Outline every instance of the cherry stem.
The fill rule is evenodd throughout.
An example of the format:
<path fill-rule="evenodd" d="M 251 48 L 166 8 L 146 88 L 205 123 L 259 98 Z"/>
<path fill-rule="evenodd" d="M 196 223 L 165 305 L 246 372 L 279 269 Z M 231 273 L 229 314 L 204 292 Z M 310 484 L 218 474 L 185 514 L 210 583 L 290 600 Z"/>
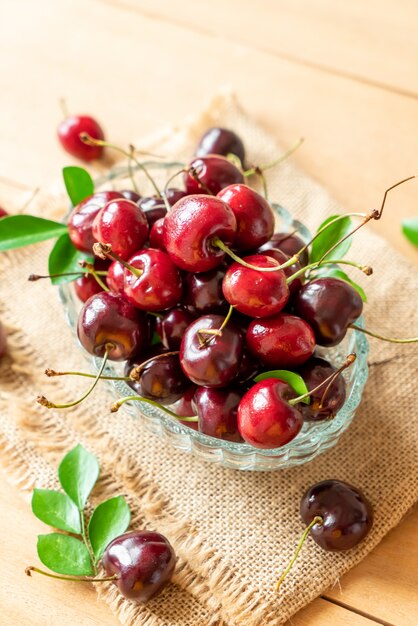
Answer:
<path fill-rule="evenodd" d="M 392 338 L 383 336 L 365 329 L 354 324 L 350 324 L 349 327 L 357 331 L 361 332 L 377 339 L 393 343 L 405 344 L 418 342 L 418 337 L 404 338 Z"/>
<path fill-rule="evenodd" d="M 353 364 L 356 359 L 356 354 L 351 352 L 346 358 L 343 364 L 339 368 L 323 381 L 318 385 L 306 393 L 295 398 L 288 400 L 288 404 L 292 406 L 301 402 L 306 398 L 310 396 L 318 390 L 328 383 L 331 384 L 342 372 Z"/>
<path fill-rule="evenodd" d="M 102 289 L 108 293 L 109 289 L 105 282 L 101 280 L 100 275 L 99 277 L 100 274 L 105 275 L 107 275 L 107 272 L 104 272 L 96 271 L 93 264 L 86 261 L 80 261 L 79 263 L 81 267 L 86 269 L 88 273 L 90 273 Z"/>
<path fill-rule="evenodd" d="M 128 161 L 128 173 L 132 183 L 135 192 L 139 194 L 139 189 L 136 183 L 134 174 L 132 166 L 132 161 L 134 157 L 135 148 L 131 145 L 130 148 L 130 155 Z"/>
<path fill-rule="evenodd" d="M 347 213 L 342 215 L 338 215 L 317 231 L 310 241 L 303 246 L 297 253 L 299 257 L 316 239 L 319 236 L 331 226 L 347 217 L 358 217 L 367 218 L 369 214 L 363 213 L 354 212 L 352 213 Z M 342 242 L 340 240 L 337 245 L 338 245 Z M 330 254 L 328 250 L 326 254 Z M 294 231 L 295 233 L 298 231 Z"/>
<path fill-rule="evenodd" d="M 271 168 L 279 164 L 285 160 L 301 146 L 304 142 L 304 138 L 300 138 L 294 145 L 276 160 L 267 164 L 264 164 L 259 166 L 255 166 L 245 171 L 243 174 L 245 177 L 250 176 Z"/>
<path fill-rule="evenodd" d="M 25 569 L 26 576 L 31 576 L 33 571 L 44 576 L 65 581 L 84 582 L 96 583 L 97 582 L 108 582 L 116 580 L 120 577 L 116 574 L 112 576 L 100 578 L 79 576 L 81 577 L 73 576 L 67 576 L 54 574 L 45 571 L 33 566 L 30 566 Z"/>
<path fill-rule="evenodd" d="M 155 356 L 151 357 L 143 362 L 139 365 L 130 371 L 128 380 L 140 381 L 140 376 L 142 371 L 146 365 L 154 360 L 164 357 L 168 356 L 179 355 L 179 351 L 171 351 L 169 352 L 165 352 Z"/>
<path fill-rule="evenodd" d="M 154 180 L 149 173 L 144 165 L 138 161 L 135 156 L 133 151 L 128 152 L 120 147 L 105 141 L 101 140 L 95 139 L 85 132 L 79 134 L 80 140 L 84 143 L 88 145 L 107 147 L 115 150 L 119 152 L 125 156 L 128 160 L 132 159 L 137 166 L 146 176 L 152 185 L 158 197 L 162 197 L 160 191 Z"/>
<path fill-rule="evenodd" d="M 200 329 L 197 333 L 200 344 L 202 348 L 209 340 L 215 336 L 221 336 L 223 330 L 226 326 L 229 321 L 234 310 L 234 305 L 230 305 L 228 312 L 221 325 L 219 329 Z M 210 335 L 210 337 L 202 340 L 201 337 L 202 334 Z"/>
<path fill-rule="evenodd" d="M 69 111 L 67 106 L 66 99 L 62 97 L 60 98 L 59 99 L 59 105 L 63 114 L 64 118 L 66 118 L 70 117 Z"/>
<path fill-rule="evenodd" d="M 54 369 L 47 368 L 45 371 L 46 376 L 51 377 L 55 377 L 69 375 L 84 377 L 91 378 L 96 378 L 96 374 L 74 371 L 66 371 L 62 372 L 53 370 Z M 128 377 L 104 376 L 100 376 L 101 381 L 102 380 L 130 381 L 132 379 Z"/>
<path fill-rule="evenodd" d="M 131 272 L 134 276 L 139 277 L 143 274 L 143 270 L 136 268 L 125 261 L 118 255 L 111 250 L 111 245 L 107 243 L 98 242 L 93 245 L 93 250 L 94 254 L 100 258 L 104 259 L 109 258 L 113 260 L 118 262 Z"/>
<path fill-rule="evenodd" d="M 369 277 L 373 272 L 372 267 L 368 266 L 361 265 L 355 262 L 342 259 L 338 260 L 333 260 L 323 261 L 321 260 L 303 267 L 299 270 L 286 279 L 288 285 L 301 275 L 305 274 L 308 270 L 316 268 L 320 265 L 333 264 L 341 264 L 350 266 L 355 267 L 361 271 Z"/>
<path fill-rule="evenodd" d="M 418 175 L 413 175 L 398 182 L 393 185 L 387 189 L 386 190 L 383 197 L 382 204 L 379 211 L 377 213 L 377 217 L 376 215 L 375 219 L 380 219 L 385 205 L 388 193 L 395 188 L 413 179 L 418 177 Z"/>
<path fill-rule="evenodd" d="M 262 268 L 248 263 L 236 255 L 222 240 L 215 236 L 211 241 L 212 245 L 217 247 L 230 256 L 233 260 L 247 268 L 262 272 L 272 272 L 280 270 L 290 266 L 297 262 L 298 258 L 296 254 L 290 258 L 284 263 L 275 267 L 266 267 Z"/>
<path fill-rule="evenodd" d="M 283 581 L 293 566 L 305 541 L 313 526 L 317 525 L 321 526 L 324 522 L 323 518 L 319 516 L 315 516 L 303 533 L 301 538 L 296 549 L 295 553 L 290 562 L 282 574 L 277 582 L 275 590 L 278 591 Z"/>
<path fill-rule="evenodd" d="M 84 274 L 91 274 L 90 270 L 83 272 L 80 268 L 80 271 L 76 272 L 59 273 L 55 274 L 45 275 L 30 274 L 28 277 L 28 281 L 33 282 L 42 279 L 59 277 L 70 276 L 76 276 L 80 277 Z M 107 275 L 107 271 L 102 271 L 98 274 Z"/>
<path fill-rule="evenodd" d="M 212 196 L 215 195 L 201 180 L 199 176 L 195 167 L 191 166 L 186 170 L 189 175 L 204 189 L 207 194 Z"/>
<path fill-rule="evenodd" d="M 101 377 L 105 367 L 110 352 L 115 346 L 111 343 L 107 343 L 105 347 L 105 351 L 100 368 L 97 374 L 93 383 L 87 391 L 82 397 L 77 400 L 70 403 L 60 405 L 51 402 L 47 400 L 46 396 L 39 396 L 36 401 L 43 406 L 47 408 L 51 408 L 60 409 L 69 408 L 77 405 L 84 401 L 90 394 L 93 391 Z"/>
<path fill-rule="evenodd" d="M 148 398 L 146 398 L 136 395 L 130 395 L 122 398 L 111 406 L 111 413 L 118 411 L 121 405 L 127 402 L 134 401 L 144 402 L 156 407 L 162 410 L 171 416 L 181 421 L 194 422 L 198 422 L 198 416 L 185 417 L 179 416 L 175 413 L 166 407 Z"/>

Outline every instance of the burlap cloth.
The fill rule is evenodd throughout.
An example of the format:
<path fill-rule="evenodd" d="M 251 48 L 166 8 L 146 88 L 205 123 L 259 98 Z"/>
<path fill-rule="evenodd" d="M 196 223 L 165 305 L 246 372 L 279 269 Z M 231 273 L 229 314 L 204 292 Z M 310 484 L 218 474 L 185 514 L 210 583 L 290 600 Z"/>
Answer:
<path fill-rule="evenodd" d="M 0 255 L 1 319 L 8 327 L 10 352 L 1 365 L 0 436 L 2 461 L 15 483 L 29 496 L 33 486 L 55 486 L 56 466 L 63 453 L 79 441 L 100 457 L 102 469 L 99 495 L 126 494 L 133 511 L 133 527 L 146 527 L 160 531 L 172 541 L 179 559 L 173 584 L 144 608 L 120 598 L 113 586 L 96 585 L 97 591 L 123 624 L 155 626 L 172 625 L 243 624 L 247 625 L 280 624 L 332 585 L 349 569 L 361 560 L 404 515 L 418 498 L 417 463 L 418 422 L 416 408 L 417 348 L 372 341 L 369 380 L 356 418 L 337 446 L 309 464 L 284 471 L 262 473 L 233 471 L 205 463 L 172 448 L 146 430 L 140 421 L 122 412 L 111 415 L 107 388 L 102 387 L 82 405 L 70 411 L 49 411 L 35 405 L 34 398 L 41 392 L 53 399 L 74 399 L 87 382 L 73 378 L 47 380 L 43 375 L 44 368 L 86 369 L 86 364 L 67 326 L 55 289 L 45 282 L 26 283 L 28 273 L 45 270 L 49 243 Z M 302 530 L 299 509 L 300 498 L 307 487 L 324 478 L 341 478 L 365 490 L 375 509 L 375 524 L 368 538 L 357 548 L 345 554 L 325 553 L 310 539 L 278 595 L 274 590 L 275 578 L 289 561 Z M 384 334 L 417 335 L 417 271 L 370 230 L 358 234 L 350 256 L 373 266 L 376 274 L 365 280 L 369 299 L 365 313 L 367 326 Z M 168 129 L 142 145 L 166 154 L 190 156 L 197 138 L 208 125 L 223 125 L 235 129 L 244 139 L 251 161 L 263 164 L 282 152 L 274 140 L 242 112 L 232 97 L 217 97 L 206 112 L 175 129 Z M 288 161 L 268 174 L 270 194 L 311 227 L 340 209 L 322 188 L 302 174 Z M 34 209 L 46 216 L 57 216 L 57 198 L 45 195 Z M 384 216 L 398 228 L 396 214 Z M 63 199 L 58 202 L 61 213 L 66 209 Z M 376 191 L 376 205 L 380 199 L 380 189 Z"/>

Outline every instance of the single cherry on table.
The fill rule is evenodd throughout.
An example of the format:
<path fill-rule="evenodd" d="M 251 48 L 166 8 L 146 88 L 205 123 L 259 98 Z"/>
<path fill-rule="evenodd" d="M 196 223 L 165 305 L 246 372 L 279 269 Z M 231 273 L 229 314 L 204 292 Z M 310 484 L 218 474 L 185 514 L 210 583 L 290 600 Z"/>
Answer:
<path fill-rule="evenodd" d="M 202 136 L 194 154 L 199 157 L 205 156 L 209 154 L 217 154 L 225 156 L 232 154 L 238 157 L 243 165 L 245 161 L 245 147 L 240 137 L 233 131 L 229 129 L 220 127 L 211 127 Z"/>
<path fill-rule="evenodd" d="M 59 124 L 57 132 L 60 142 L 65 150 L 73 156 L 85 161 L 91 161 L 100 158 L 103 152 L 103 146 L 86 145 L 80 138 L 80 133 L 86 133 L 94 139 L 104 141 L 104 133 L 98 122 L 90 116 L 84 115 L 72 115 L 67 117 Z"/>

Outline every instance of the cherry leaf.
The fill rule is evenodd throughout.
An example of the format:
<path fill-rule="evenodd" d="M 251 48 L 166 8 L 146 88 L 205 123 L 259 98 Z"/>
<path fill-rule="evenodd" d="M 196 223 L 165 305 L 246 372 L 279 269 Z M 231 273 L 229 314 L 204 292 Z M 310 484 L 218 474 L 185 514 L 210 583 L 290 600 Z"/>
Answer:
<path fill-rule="evenodd" d="M 35 489 L 32 498 L 32 510 L 36 517 L 45 523 L 55 528 L 65 531 L 77 534 L 81 534 L 80 514 L 76 506 L 70 498 L 64 493 L 52 490 L 39 489 Z"/>
<path fill-rule="evenodd" d="M 271 370 L 273 371 L 264 372 L 255 377 L 253 381 L 258 382 L 271 378 L 276 378 L 288 383 L 291 388 L 300 396 L 304 395 L 309 391 L 302 377 L 298 374 L 290 371 L 284 370 Z M 300 401 L 306 404 L 310 404 L 310 398 L 309 396 Z"/>
<path fill-rule="evenodd" d="M 89 553 L 87 547 L 78 539 L 68 535 L 57 533 L 38 536 L 37 549 L 38 555 L 42 563 L 51 570 L 59 574 L 75 576 L 88 576 L 93 575 L 92 567 Z"/>
<path fill-rule="evenodd" d="M 418 218 L 410 218 L 402 221 L 402 231 L 406 238 L 413 244 L 418 247 Z"/>
<path fill-rule="evenodd" d="M 30 215 L 13 215 L 1 219 L 0 228 L 0 251 L 5 251 L 22 247 L 50 239 L 61 235 L 67 231 L 67 226 L 61 223 Z"/>
<path fill-rule="evenodd" d="M 332 247 L 352 230 L 352 220 L 348 217 L 343 217 L 327 228 L 313 242 L 310 257 L 310 262 L 313 263 L 320 260 L 323 256 L 326 260 L 341 259 L 347 252 L 351 245 L 352 237 L 349 238 L 340 244 L 330 253 L 326 254 Z M 319 227 L 317 232 L 337 217 L 342 216 L 334 215 L 325 220 Z"/>
<path fill-rule="evenodd" d="M 128 505 L 122 496 L 116 496 L 98 505 L 91 516 L 88 528 L 88 532 L 90 541 L 96 560 L 100 559 L 107 545 L 115 538 L 125 532 L 129 525 L 130 521 L 130 510 Z"/>
<path fill-rule="evenodd" d="M 79 444 L 64 457 L 59 466 L 58 473 L 60 482 L 64 490 L 81 512 L 84 508 L 88 497 L 97 480 L 100 470 L 98 460 L 80 444 Z"/>
<path fill-rule="evenodd" d="M 94 193 L 94 183 L 89 173 L 84 168 L 73 166 L 63 167 L 63 176 L 66 189 L 69 197 L 73 206 L 75 206 L 83 200 Z"/>
<path fill-rule="evenodd" d="M 56 242 L 49 256 L 48 262 L 49 274 L 61 274 L 71 272 L 76 272 L 80 270 L 79 261 L 87 261 L 92 263 L 94 261 L 93 256 L 82 252 L 76 249 L 71 240 L 68 233 L 64 233 Z M 51 278 L 51 282 L 55 285 L 67 283 L 77 279 L 77 275 L 71 276 L 59 276 Z"/>

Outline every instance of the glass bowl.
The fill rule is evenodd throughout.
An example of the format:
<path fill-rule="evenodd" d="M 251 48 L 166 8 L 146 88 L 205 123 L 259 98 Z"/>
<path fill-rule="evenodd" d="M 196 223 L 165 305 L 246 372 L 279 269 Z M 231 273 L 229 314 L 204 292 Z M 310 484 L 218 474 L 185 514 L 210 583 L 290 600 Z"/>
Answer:
<path fill-rule="evenodd" d="M 331 421 L 305 423 L 296 438 L 286 445 L 277 449 L 261 450 L 244 443 L 235 443 L 208 436 L 183 425 L 177 420 L 161 410 L 143 402 L 131 402 L 124 405 L 126 409 L 134 419 L 141 419 L 152 432 L 163 439 L 165 444 L 192 454 L 201 459 L 239 470 L 277 470 L 307 463 L 336 444 L 339 438 L 350 424 L 359 405 L 368 374 L 367 359 L 369 348 L 365 335 L 359 331 L 349 330 L 343 342 L 334 348 L 317 348 L 317 355 L 322 356 L 336 366 L 341 365 L 347 354 L 354 352 L 358 356 L 353 365 L 343 373 L 347 387 L 347 396 L 344 406 Z M 59 287 L 59 293 L 65 312 L 67 320 L 77 340 L 76 332 L 78 313 L 82 305 L 78 300 L 70 283 Z M 278 204 L 272 204 L 280 231 L 287 232 L 296 231 L 304 241 L 309 241 L 310 237 L 309 231 L 299 222 L 293 219 L 289 212 Z M 124 382 L 116 381 L 111 383 L 117 396 L 122 397 L 132 394 L 132 389 Z M 124 366 L 115 362 L 106 367 L 106 375 L 120 376 Z M 91 357 L 80 347 L 96 372 L 100 368 L 101 359 Z M 364 321 L 360 318 L 356 323 L 361 327 Z"/>

